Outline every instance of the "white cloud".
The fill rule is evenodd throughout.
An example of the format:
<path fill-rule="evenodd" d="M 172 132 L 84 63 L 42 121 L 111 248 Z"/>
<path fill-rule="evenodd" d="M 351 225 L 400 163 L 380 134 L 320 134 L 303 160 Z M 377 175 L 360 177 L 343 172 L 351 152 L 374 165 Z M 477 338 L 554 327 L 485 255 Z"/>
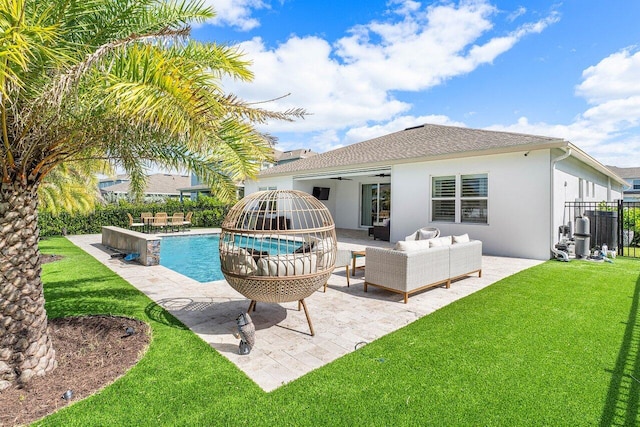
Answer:
<path fill-rule="evenodd" d="M 640 51 L 632 53 L 631 49 L 625 49 L 609 56 L 601 61 L 596 65 L 588 68 L 582 72 L 583 82 L 576 89 L 576 93 L 585 98 L 591 103 L 600 103 L 604 101 L 616 99 L 623 97 L 640 95 L 640 80 L 638 77 L 640 70 Z"/>
<path fill-rule="evenodd" d="M 371 126 L 354 127 L 347 131 L 344 140 L 344 145 L 367 140 L 402 130 L 407 128 L 424 124 L 439 124 L 444 125 L 466 127 L 464 123 L 451 120 L 448 116 L 440 115 L 412 116 L 402 116 L 388 122 Z"/>
<path fill-rule="evenodd" d="M 507 20 L 511 22 L 515 21 L 516 19 L 525 14 L 527 10 L 526 9 L 525 7 L 521 6 L 516 10 L 512 12 L 507 16 Z"/>
<path fill-rule="evenodd" d="M 331 129 L 322 132 L 312 137 L 311 142 L 314 147 L 318 147 L 314 150 L 317 152 L 325 152 L 347 145 L 342 143 L 338 134 L 336 130 Z"/>
<path fill-rule="evenodd" d="M 416 1 L 397 1 L 389 3 L 395 13 L 386 21 L 373 21 L 350 29 L 347 35 L 333 43 L 315 36 L 293 37 L 274 48 L 267 47 L 259 37 L 243 43 L 241 47 L 252 61 L 256 79 L 250 84 L 227 82 L 227 89 L 238 94 L 245 99 L 254 101 L 272 99 L 289 92 L 291 96 L 269 105 L 271 108 L 303 107 L 313 114 L 306 119 L 292 123 L 274 123 L 269 125 L 269 132 L 319 132 L 329 129 L 340 130 L 352 127 L 363 127 L 370 123 L 384 123 L 410 111 L 411 105 L 397 98 L 396 91 L 422 91 L 438 85 L 451 78 L 471 72 L 481 65 L 491 63 L 496 57 L 512 48 L 522 37 L 541 31 L 559 19 L 555 13 L 537 22 L 524 24 L 505 35 L 491 37 L 492 19 L 498 11 L 487 2 L 478 0 L 454 3 L 439 3 L 423 8 Z"/>
<path fill-rule="evenodd" d="M 398 5 L 398 7 L 389 11 L 391 13 L 402 15 L 408 15 L 417 11 L 421 8 L 421 3 L 417 1 L 407 0 L 391 0 L 387 3 L 391 6 Z"/>
<path fill-rule="evenodd" d="M 488 129 L 528 133 L 559 137 L 570 141 L 603 163 L 622 167 L 629 166 L 637 167 L 640 163 L 636 153 L 640 152 L 640 137 L 637 133 L 640 122 L 640 86 L 636 76 L 640 75 L 640 52 L 633 53 L 628 48 L 608 56 L 595 65 L 588 68 L 582 73 L 583 81 L 576 88 L 576 95 L 584 97 L 592 105 L 569 124 L 548 124 L 543 122 L 531 123 L 524 117 L 520 118 L 517 123 L 510 125 L 491 125 Z"/>
<path fill-rule="evenodd" d="M 251 16 L 253 10 L 260 9 L 269 8 L 268 4 L 261 0 L 205 0 L 203 3 L 213 8 L 216 13 L 216 17 L 211 22 L 216 25 L 229 25 L 245 31 L 258 27 L 260 25 L 258 20 Z"/>
<path fill-rule="evenodd" d="M 240 94 L 244 99 L 252 101 L 272 99 L 291 92 L 288 97 L 268 105 L 273 109 L 285 109 L 293 107 L 301 107 L 307 109 L 310 115 L 304 120 L 293 123 L 279 122 L 270 124 L 268 132 L 280 132 L 285 131 L 306 132 L 345 128 L 349 126 L 362 124 L 368 120 L 385 120 L 410 108 L 408 104 L 391 98 L 386 91 L 376 86 L 356 69 L 343 66 L 330 58 L 331 47 L 325 40 L 315 37 L 292 37 L 274 51 L 266 50 L 262 40 L 257 38 L 242 44 L 242 48 L 253 61 L 253 69 L 257 70 L 255 79 L 250 85 L 234 82 L 227 82 L 227 88 L 231 91 Z"/>

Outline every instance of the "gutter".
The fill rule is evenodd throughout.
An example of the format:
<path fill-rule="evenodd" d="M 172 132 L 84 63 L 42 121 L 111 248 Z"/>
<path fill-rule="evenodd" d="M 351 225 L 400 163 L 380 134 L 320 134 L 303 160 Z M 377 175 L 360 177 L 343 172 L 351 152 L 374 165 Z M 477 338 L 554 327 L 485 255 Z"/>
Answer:
<path fill-rule="evenodd" d="M 552 225 L 550 243 L 551 251 L 555 258 L 562 259 L 568 262 L 568 258 L 564 252 L 558 251 L 554 248 L 554 232 L 553 228 L 554 220 L 554 205 L 555 199 L 554 195 L 555 185 L 555 174 L 556 164 L 561 161 L 566 159 L 572 155 L 572 148 L 568 147 L 564 154 L 561 155 L 552 160 L 551 164 L 550 173 L 550 225 Z"/>

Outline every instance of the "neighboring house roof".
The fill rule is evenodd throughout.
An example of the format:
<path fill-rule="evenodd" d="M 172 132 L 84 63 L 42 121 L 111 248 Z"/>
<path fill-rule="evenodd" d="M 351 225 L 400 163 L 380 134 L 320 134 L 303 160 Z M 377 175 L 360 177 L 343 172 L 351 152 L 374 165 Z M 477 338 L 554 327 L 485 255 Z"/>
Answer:
<path fill-rule="evenodd" d="M 622 168 L 614 166 L 606 166 L 613 171 L 619 176 L 626 180 L 627 184 L 623 191 L 625 195 L 630 196 L 632 195 L 636 197 L 640 194 L 640 190 L 634 189 L 634 180 L 640 179 L 640 168 L 636 167 L 626 168 Z"/>
<path fill-rule="evenodd" d="M 278 165 L 260 172 L 259 177 L 264 178 L 276 176 L 306 174 L 314 172 L 323 172 L 370 167 L 380 167 L 395 164 L 492 154 L 548 148 L 571 148 L 574 155 L 604 173 L 611 176 L 621 184 L 625 183 L 611 171 L 564 139 L 543 136 L 429 124 L 425 124 L 323 153 L 294 162 Z"/>
<path fill-rule="evenodd" d="M 167 174 L 162 174 L 158 173 L 147 176 L 147 185 L 145 190 L 145 194 L 170 195 L 180 195 L 178 188 L 190 186 L 190 176 Z M 122 183 L 102 188 L 101 191 L 107 193 L 128 193 L 130 182 L 124 182 Z"/>
<path fill-rule="evenodd" d="M 619 176 L 626 179 L 640 179 L 640 167 L 621 168 L 614 166 L 606 166 L 614 172 Z"/>
<path fill-rule="evenodd" d="M 125 180 L 129 180 L 129 176 L 126 174 L 117 174 L 116 176 L 112 177 L 108 177 L 100 179 L 99 182 L 104 182 L 117 181 L 117 180 L 121 181 Z"/>
<path fill-rule="evenodd" d="M 269 162 L 262 165 L 264 169 L 274 167 L 275 165 L 292 162 L 305 158 L 317 155 L 318 153 L 314 152 L 310 149 L 298 149 L 286 151 L 282 151 L 272 148 L 273 156 L 273 163 Z M 196 192 L 206 192 L 210 191 L 210 187 L 205 184 L 197 183 L 198 184 L 187 186 L 182 188 L 178 188 L 178 190 Z M 244 187 L 244 181 L 235 183 L 237 187 Z"/>
<path fill-rule="evenodd" d="M 210 191 L 210 187 L 208 185 L 204 184 L 196 184 L 196 185 L 184 187 L 177 188 L 178 191 L 187 192 L 206 192 Z"/>
<path fill-rule="evenodd" d="M 287 151 L 281 151 L 274 148 L 274 159 L 278 165 L 280 162 L 288 162 L 301 159 L 307 158 L 319 154 L 309 149 L 298 149 Z"/>

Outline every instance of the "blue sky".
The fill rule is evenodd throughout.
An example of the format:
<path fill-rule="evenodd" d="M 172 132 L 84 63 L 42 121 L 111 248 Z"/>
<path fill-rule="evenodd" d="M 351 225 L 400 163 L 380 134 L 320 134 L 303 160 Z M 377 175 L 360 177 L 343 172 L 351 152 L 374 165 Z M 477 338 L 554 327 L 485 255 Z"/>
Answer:
<path fill-rule="evenodd" d="M 303 107 L 311 114 L 304 120 L 272 123 L 261 129 L 279 138 L 277 149 L 311 148 L 319 153 L 424 123 L 433 123 L 554 136 L 569 140 L 603 163 L 623 167 L 640 167 L 640 24 L 640 0 L 494 1 L 404 1 L 205 0 L 219 14 L 213 21 L 193 29 L 192 36 L 197 40 L 239 45 L 252 64 L 255 79 L 250 84 L 226 81 L 224 88 L 248 101 L 263 101 L 291 93 L 287 98 L 268 104 L 271 109 Z"/>

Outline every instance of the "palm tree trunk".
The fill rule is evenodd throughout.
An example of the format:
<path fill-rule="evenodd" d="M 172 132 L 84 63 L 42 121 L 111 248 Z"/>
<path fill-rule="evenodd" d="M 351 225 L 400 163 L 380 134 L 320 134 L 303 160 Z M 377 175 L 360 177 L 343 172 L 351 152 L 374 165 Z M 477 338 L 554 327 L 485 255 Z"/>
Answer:
<path fill-rule="evenodd" d="M 38 243 L 37 184 L 14 183 L 1 183 L 0 192 L 0 378 L 0 390 L 8 387 L 14 382 L 25 383 L 35 376 L 41 376 L 56 368 L 55 353 L 47 329 L 47 318 L 44 306 L 43 286 L 41 279 L 41 263 Z"/>

